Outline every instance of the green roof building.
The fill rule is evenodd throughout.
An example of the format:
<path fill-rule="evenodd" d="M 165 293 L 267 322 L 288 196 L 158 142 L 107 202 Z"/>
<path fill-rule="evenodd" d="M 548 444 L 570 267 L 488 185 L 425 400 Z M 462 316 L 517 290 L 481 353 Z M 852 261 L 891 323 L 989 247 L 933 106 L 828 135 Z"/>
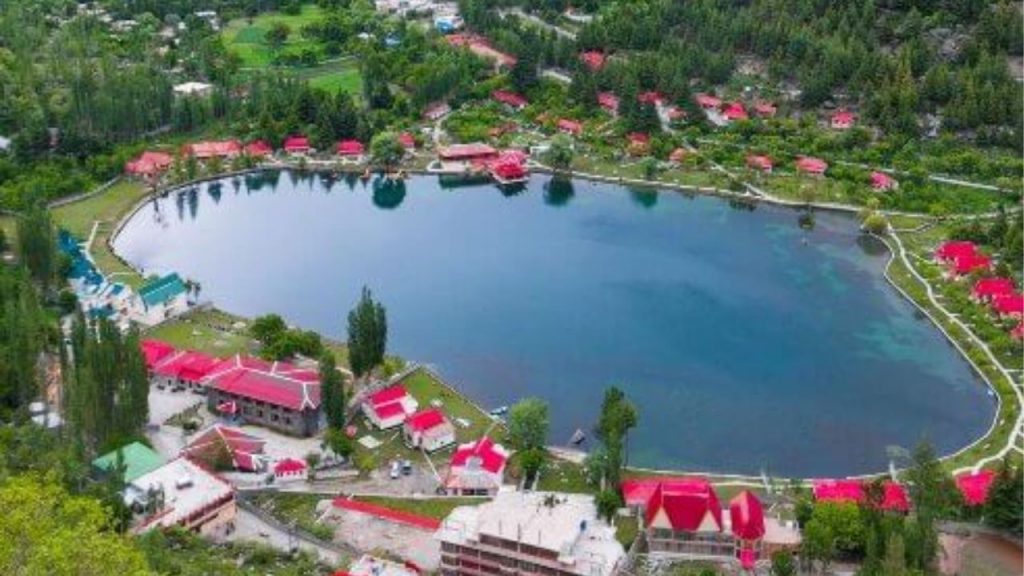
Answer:
<path fill-rule="evenodd" d="M 187 293 L 187 289 L 185 284 L 177 273 L 174 273 L 149 281 L 139 288 L 138 293 L 142 301 L 146 308 L 150 308 L 156 306 L 166 304 L 179 296 Z"/>
<path fill-rule="evenodd" d="M 165 460 L 158 454 L 150 448 L 138 442 L 134 442 L 97 458 L 92 461 L 92 467 L 104 474 L 117 466 L 119 452 L 125 468 L 124 482 L 131 482 L 153 470 L 159 468 L 165 464 Z"/>

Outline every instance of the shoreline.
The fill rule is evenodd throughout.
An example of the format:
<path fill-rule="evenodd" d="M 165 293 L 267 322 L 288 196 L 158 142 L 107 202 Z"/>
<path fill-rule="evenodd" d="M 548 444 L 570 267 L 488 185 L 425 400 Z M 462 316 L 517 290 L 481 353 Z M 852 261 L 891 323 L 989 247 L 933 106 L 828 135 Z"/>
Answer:
<path fill-rule="evenodd" d="M 826 203 L 803 203 L 710 187 L 702 187 L 575 172 L 564 173 L 542 166 L 532 166 L 537 173 L 622 186 L 634 185 L 648 187 L 655 191 L 688 192 L 730 200 L 762 202 L 795 210 L 809 208 L 847 214 L 856 214 L 864 208 Z M 155 198 L 178 190 L 212 181 L 270 170 L 292 170 L 313 173 L 331 172 L 349 174 L 363 174 L 366 167 L 354 166 L 300 166 L 289 163 L 273 163 L 238 171 L 232 171 L 211 175 L 164 187 L 154 188 L 145 194 L 120 216 L 106 242 L 108 252 L 124 265 L 138 274 L 138 270 L 118 255 L 113 247 L 113 243 L 129 220 L 144 206 Z M 1004 416 L 1005 405 L 999 391 L 982 369 L 975 363 L 961 346 L 927 310 L 896 283 L 890 276 L 890 270 L 897 259 L 897 253 L 886 239 L 872 234 L 884 244 L 889 252 L 889 258 L 883 271 L 883 276 L 889 285 L 928 319 L 954 347 L 995 399 L 996 410 L 986 431 L 980 436 L 956 450 L 938 457 L 939 461 L 945 463 L 979 446 L 993 435 Z M 728 481 L 764 485 L 763 476 L 724 472 L 669 470 L 646 467 L 626 467 L 629 471 L 660 475 L 675 474 L 704 476 L 710 478 L 723 478 Z M 410 360 L 408 364 L 424 367 L 446 387 L 480 409 L 476 402 L 442 377 L 430 363 Z M 847 475 L 842 478 L 867 479 L 889 475 L 890 469 L 877 472 Z M 422 176 L 438 176 L 425 169 L 406 169 L 406 174 Z M 91 191 L 61 205 L 93 197 L 99 192 Z M 898 212 L 882 212 L 887 215 L 913 216 L 927 218 L 926 215 Z M 551 446 L 559 452 L 584 452 L 569 447 Z M 990 461 L 998 451 L 983 457 L 978 462 Z M 968 332 L 973 339 L 980 341 L 972 332 Z M 805 484 L 814 477 L 801 479 Z M 209 302 L 209 306 L 218 309 L 215 303 Z M 891 230 L 889 234 L 896 236 L 898 232 Z"/>

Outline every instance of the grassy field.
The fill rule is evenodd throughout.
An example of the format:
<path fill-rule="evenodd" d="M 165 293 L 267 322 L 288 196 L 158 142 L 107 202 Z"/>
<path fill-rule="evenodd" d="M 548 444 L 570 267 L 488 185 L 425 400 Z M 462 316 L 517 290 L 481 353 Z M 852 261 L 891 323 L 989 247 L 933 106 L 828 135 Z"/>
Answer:
<path fill-rule="evenodd" d="M 297 75 L 301 78 L 307 80 L 312 87 L 332 92 L 344 91 L 354 96 L 361 96 L 363 88 L 363 80 L 356 61 L 352 59 L 346 59 L 337 61 L 325 63 L 315 67 L 297 70 Z"/>
<path fill-rule="evenodd" d="M 332 541 L 334 534 L 334 526 L 317 522 L 316 506 L 323 497 L 315 494 L 289 493 L 281 493 L 262 493 L 255 496 L 252 500 L 255 505 L 287 524 L 303 530 L 324 541 Z"/>
<path fill-rule="evenodd" d="M 235 328 L 237 322 L 247 323 L 245 320 L 215 309 L 195 309 L 182 316 L 169 320 L 148 330 L 144 336 L 165 341 L 179 348 L 196 350 L 217 356 L 228 356 L 240 353 L 250 353 L 258 347 L 258 343 L 247 334 L 245 327 Z"/>
<path fill-rule="evenodd" d="M 274 55 L 272 48 L 268 45 L 265 39 L 266 34 L 276 23 L 283 23 L 290 28 L 291 32 L 281 51 L 298 53 L 307 48 L 316 48 L 317 44 L 302 37 L 299 30 L 306 24 L 317 21 L 323 17 L 322 10 L 314 4 L 305 4 L 298 15 L 289 15 L 276 12 L 263 13 L 253 18 L 241 18 L 230 21 L 221 33 L 226 47 L 241 58 L 243 68 L 264 68 L 271 65 Z"/>
<path fill-rule="evenodd" d="M 425 517 L 441 520 L 447 517 L 454 508 L 461 506 L 476 506 L 488 500 L 481 498 L 403 498 L 374 496 L 356 497 L 357 500 Z"/>
<path fill-rule="evenodd" d="M 143 278 L 114 255 L 109 247 L 108 242 L 116 224 L 148 191 L 141 183 L 123 180 L 102 193 L 87 199 L 62 206 L 53 210 L 54 224 L 68 230 L 77 237 L 83 240 L 88 238 L 95 222 L 99 223 L 96 234 L 90 247 L 90 251 L 99 269 L 113 280 L 121 281 L 130 286 L 137 287 L 142 284 Z"/>

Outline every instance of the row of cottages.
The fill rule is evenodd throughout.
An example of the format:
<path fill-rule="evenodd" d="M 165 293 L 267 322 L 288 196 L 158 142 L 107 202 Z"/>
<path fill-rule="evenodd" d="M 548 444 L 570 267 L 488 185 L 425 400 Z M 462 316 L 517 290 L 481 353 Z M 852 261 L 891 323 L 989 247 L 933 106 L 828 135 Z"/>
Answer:
<path fill-rule="evenodd" d="M 401 426 L 403 440 L 408 447 L 433 452 L 455 443 L 455 428 L 447 417 L 438 409 L 433 407 L 421 410 L 417 401 L 412 397 L 401 383 L 397 383 L 370 394 L 361 404 L 362 411 L 373 426 L 381 430 L 386 430 Z"/>
<path fill-rule="evenodd" d="M 979 278 L 972 289 L 971 298 L 977 302 L 987 303 L 994 314 L 1003 320 L 1017 320 L 1018 324 L 1011 331 L 1011 336 L 1018 339 L 1024 338 L 1024 294 L 1020 293 L 1011 279 L 992 277 Z M 946 241 L 935 250 L 935 261 L 945 268 L 945 277 L 956 280 L 972 274 L 986 275 L 992 271 L 992 259 L 983 254 L 972 241 Z"/>
<path fill-rule="evenodd" d="M 808 157 L 799 157 L 795 163 L 796 169 L 803 173 L 818 176 L 823 175 L 829 166 L 824 160 Z M 872 171 L 869 176 L 869 184 L 875 192 L 882 192 L 894 190 L 899 187 L 898 181 L 888 174 L 878 171 Z M 774 168 L 774 162 L 770 157 L 765 155 L 751 154 L 746 157 L 745 162 L 748 168 L 765 173 L 772 173 Z"/>
<path fill-rule="evenodd" d="M 746 569 L 751 569 L 760 559 L 769 557 L 778 550 L 794 550 L 799 546 L 800 538 L 796 529 L 765 517 L 760 501 L 752 492 L 743 491 L 729 502 L 728 515 L 724 515 L 716 492 L 710 482 L 702 478 L 672 478 L 668 479 L 634 479 L 623 482 L 622 488 L 625 504 L 639 510 L 645 539 L 650 552 L 681 557 L 734 559 Z"/>
<path fill-rule="evenodd" d="M 813 481 L 813 495 L 816 502 L 842 504 L 846 503 L 859 505 L 866 504 L 869 499 L 869 482 L 858 479 L 823 479 Z M 904 486 L 892 480 L 886 480 L 881 483 L 881 490 L 878 501 L 874 503 L 880 511 L 906 514 L 910 509 L 910 502 Z"/>
<path fill-rule="evenodd" d="M 447 477 L 444 482 L 444 488 L 447 496 L 494 496 L 504 483 L 504 473 L 510 454 L 501 444 L 496 443 L 487 435 L 476 441 L 459 445 L 452 456 Z"/>

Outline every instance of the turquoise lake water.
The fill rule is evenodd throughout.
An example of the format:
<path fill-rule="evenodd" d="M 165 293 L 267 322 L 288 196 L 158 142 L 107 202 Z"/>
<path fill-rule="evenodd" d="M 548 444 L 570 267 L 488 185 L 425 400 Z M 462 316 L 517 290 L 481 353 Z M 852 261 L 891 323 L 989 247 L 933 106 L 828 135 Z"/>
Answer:
<path fill-rule="evenodd" d="M 270 172 L 174 192 L 141 208 L 115 240 L 115 251 L 144 272 L 176 271 L 202 284 L 202 297 L 229 311 L 250 316 L 276 311 L 292 323 L 344 340 L 345 318 L 365 284 L 388 306 L 390 351 L 429 364 L 484 406 L 506 405 L 528 395 L 551 402 L 552 444 L 566 443 L 576 428 L 591 429 L 604 387 L 619 383 L 640 409 L 640 424 L 629 439 L 629 461 L 642 466 L 782 475 L 825 476 L 879 471 L 924 438 L 946 454 L 984 434 L 995 412 L 995 401 L 950 344 L 885 282 L 882 273 L 888 254 L 884 246 L 859 234 L 853 217 L 818 212 L 813 231 L 800 230 L 795 210 L 763 205 L 751 209 L 717 198 L 637 190 L 590 182 L 557 183 L 538 175 L 520 190 L 503 192 L 491 184 L 445 187 L 434 177 L 416 177 L 399 186 Z"/>

